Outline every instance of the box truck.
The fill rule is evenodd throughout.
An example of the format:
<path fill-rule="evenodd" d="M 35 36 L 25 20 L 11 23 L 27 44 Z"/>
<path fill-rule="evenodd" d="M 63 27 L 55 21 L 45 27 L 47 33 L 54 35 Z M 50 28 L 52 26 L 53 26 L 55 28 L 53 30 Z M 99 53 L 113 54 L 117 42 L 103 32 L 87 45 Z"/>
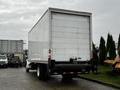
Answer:
<path fill-rule="evenodd" d="M 77 74 L 89 66 L 90 65 L 85 64 L 81 64 L 81 62 L 89 61 L 91 59 L 92 55 L 91 50 L 92 52 L 92 42 L 91 23 L 91 18 L 92 14 L 87 12 L 81 12 L 77 11 L 60 9 L 54 8 L 49 8 L 38 21 L 29 32 L 28 37 L 28 58 L 26 67 L 26 71 L 29 72 L 29 70 L 34 69 L 38 70 L 37 71 L 37 77 L 41 79 L 45 79 L 50 75 L 59 74 L 63 76 L 63 78 L 71 78 L 75 76 L 77 76 Z"/>

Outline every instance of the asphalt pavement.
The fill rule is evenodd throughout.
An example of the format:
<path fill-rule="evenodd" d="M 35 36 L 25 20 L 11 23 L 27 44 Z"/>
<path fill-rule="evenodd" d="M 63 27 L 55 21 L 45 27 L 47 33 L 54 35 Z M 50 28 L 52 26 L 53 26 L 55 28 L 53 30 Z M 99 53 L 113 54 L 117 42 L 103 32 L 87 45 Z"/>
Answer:
<path fill-rule="evenodd" d="M 61 76 L 60 75 L 52 76 L 49 80 L 45 81 L 42 81 L 38 79 L 36 75 L 36 71 L 31 71 L 30 73 L 26 73 L 25 70 L 25 68 L 8 68 L 6 69 L 0 68 L 0 90 L 119 90 L 111 87 L 110 87 L 100 84 L 93 82 L 78 78 L 75 78 L 71 80 L 63 80 Z"/>

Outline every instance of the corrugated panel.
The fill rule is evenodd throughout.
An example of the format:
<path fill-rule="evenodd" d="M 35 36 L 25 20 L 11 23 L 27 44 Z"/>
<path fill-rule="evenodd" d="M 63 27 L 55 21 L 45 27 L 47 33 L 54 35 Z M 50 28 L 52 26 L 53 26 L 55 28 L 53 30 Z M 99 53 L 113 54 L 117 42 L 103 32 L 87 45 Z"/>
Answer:
<path fill-rule="evenodd" d="M 90 20 L 89 17 L 85 16 L 71 15 L 67 14 L 53 13 L 52 14 L 52 47 L 53 51 L 52 58 L 54 58 L 56 60 L 68 60 L 72 57 L 81 57 L 83 61 L 84 60 L 90 60 L 90 40 L 89 42 L 90 35 L 89 37 L 90 33 L 89 31 L 90 27 L 89 20 Z"/>
<path fill-rule="evenodd" d="M 17 52 L 23 52 L 23 48 L 22 50 L 23 46 L 23 41 L 21 44 L 21 41 L 18 41 L 17 44 L 17 50 L 16 48 Z"/>
<path fill-rule="evenodd" d="M 28 46 L 29 50 L 29 55 L 28 53 L 29 56 L 30 61 L 32 59 L 33 60 L 38 59 L 36 60 L 48 61 L 48 57 L 49 43 L 49 13 L 48 12 L 44 14 L 44 15 L 33 28 L 31 31 L 30 33 L 29 31 L 29 42 Z"/>
<path fill-rule="evenodd" d="M 8 50 L 8 41 L 6 40 L 4 41 L 2 41 L 2 45 L 3 53 L 7 52 Z"/>
<path fill-rule="evenodd" d="M 23 40 L 0 40 L 0 53 L 22 53 L 23 51 Z"/>

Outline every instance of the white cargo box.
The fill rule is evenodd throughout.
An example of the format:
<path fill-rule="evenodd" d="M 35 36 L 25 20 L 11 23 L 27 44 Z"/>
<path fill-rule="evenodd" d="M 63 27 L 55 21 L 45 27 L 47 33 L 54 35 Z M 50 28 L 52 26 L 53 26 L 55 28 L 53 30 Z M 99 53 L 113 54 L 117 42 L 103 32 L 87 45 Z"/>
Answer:
<path fill-rule="evenodd" d="M 91 13 L 74 11 L 70 10 L 57 9 L 53 8 L 49 8 L 39 20 L 34 26 L 29 33 L 29 42 L 28 46 L 29 52 L 29 60 L 35 60 L 37 59 L 43 62 L 43 61 L 48 62 L 49 50 L 50 48 L 51 50 L 51 58 L 57 61 L 67 61 L 71 58 L 75 57 L 79 58 L 80 57 L 82 61 L 89 60 L 90 60 L 91 56 L 91 52 L 92 48 L 91 49 L 92 44 L 91 25 Z"/>

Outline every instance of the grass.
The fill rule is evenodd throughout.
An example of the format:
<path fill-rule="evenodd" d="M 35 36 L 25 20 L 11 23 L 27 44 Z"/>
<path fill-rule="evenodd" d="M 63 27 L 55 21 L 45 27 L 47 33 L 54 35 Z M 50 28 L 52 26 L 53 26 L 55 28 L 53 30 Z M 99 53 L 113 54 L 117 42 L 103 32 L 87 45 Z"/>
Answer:
<path fill-rule="evenodd" d="M 107 66 L 99 66 L 98 69 L 98 74 L 94 74 L 91 72 L 88 74 L 82 74 L 81 76 L 92 79 L 97 80 L 104 82 L 109 83 L 113 85 L 120 86 L 120 73 L 114 72 L 113 72 L 111 68 Z"/>

